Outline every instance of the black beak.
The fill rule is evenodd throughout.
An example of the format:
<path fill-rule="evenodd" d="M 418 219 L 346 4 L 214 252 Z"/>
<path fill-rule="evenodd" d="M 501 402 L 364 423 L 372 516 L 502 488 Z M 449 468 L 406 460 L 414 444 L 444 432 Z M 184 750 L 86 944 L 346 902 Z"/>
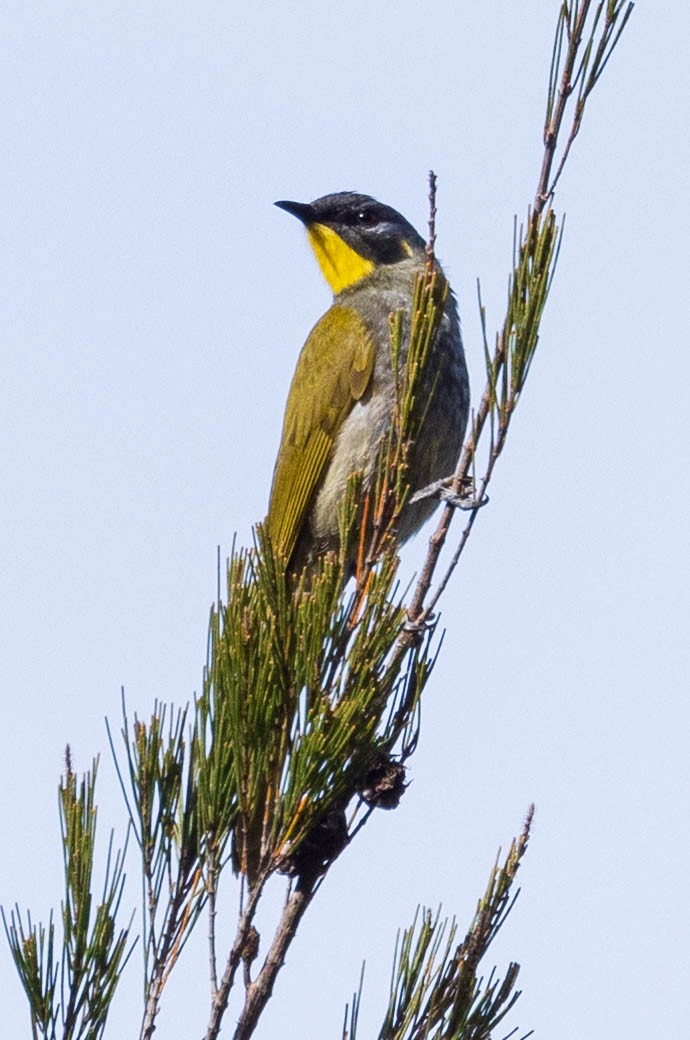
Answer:
<path fill-rule="evenodd" d="M 309 204 L 283 200 L 275 202 L 275 205 L 294 216 L 306 225 L 314 223 L 315 217 L 313 207 Z"/>

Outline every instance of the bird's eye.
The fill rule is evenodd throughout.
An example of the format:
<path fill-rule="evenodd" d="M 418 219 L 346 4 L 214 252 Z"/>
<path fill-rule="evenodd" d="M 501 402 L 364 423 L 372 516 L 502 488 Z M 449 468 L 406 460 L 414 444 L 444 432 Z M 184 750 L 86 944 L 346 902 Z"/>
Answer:
<path fill-rule="evenodd" d="M 365 210 L 367 209 L 358 211 L 356 218 L 356 222 L 358 226 L 369 228 L 376 226 L 379 222 L 378 218 L 372 210 Z"/>

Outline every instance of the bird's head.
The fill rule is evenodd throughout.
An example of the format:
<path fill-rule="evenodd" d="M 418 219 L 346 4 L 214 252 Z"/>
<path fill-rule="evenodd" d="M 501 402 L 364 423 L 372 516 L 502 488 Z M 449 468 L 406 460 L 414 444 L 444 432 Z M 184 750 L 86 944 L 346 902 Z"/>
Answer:
<path fill-rule="evenodd" d="M 280 200 L 276 205 L 297 217 L 306 226 L 310 242 L 320 267 L 335 295 L 369 275 L 379 266 L 392 264 L 424 254 L 425 242 L 415 229 L 399 212 L 367 195 L 351 192 L 341 192 L 322 197 L 308 204 Z"/>

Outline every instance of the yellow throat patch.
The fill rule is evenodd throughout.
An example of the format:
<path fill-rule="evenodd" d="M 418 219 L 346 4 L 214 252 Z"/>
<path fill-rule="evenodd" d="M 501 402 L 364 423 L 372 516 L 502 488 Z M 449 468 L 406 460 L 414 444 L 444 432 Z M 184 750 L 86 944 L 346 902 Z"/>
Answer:
<path fill-rule="evenodd" d="M 374 263 L 360 255 L 353 249 L 332 229 L 322 224 L 314 224 L 308 227 L 308 237 L 322 272 L 335 295 L 359 281 L 374 270 Z"/>

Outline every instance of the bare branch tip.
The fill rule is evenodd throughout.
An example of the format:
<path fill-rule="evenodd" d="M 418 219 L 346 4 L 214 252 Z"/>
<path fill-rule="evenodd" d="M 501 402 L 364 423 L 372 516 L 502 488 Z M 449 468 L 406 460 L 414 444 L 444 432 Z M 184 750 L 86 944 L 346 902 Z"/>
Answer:
<path fill-rule="evenodd" d="M 436 221 L 437 209 L 436 205 L 437 177 L 434 171 L 430 170 L 428 176 L 428 180 L 429 188 L 428 192 L 429 212 L 428 228 L 429 232 L 428 241 L 426 247 L 426 252 L 428 263 L 432 266 L 435 255 L 436 229 Z"/>

